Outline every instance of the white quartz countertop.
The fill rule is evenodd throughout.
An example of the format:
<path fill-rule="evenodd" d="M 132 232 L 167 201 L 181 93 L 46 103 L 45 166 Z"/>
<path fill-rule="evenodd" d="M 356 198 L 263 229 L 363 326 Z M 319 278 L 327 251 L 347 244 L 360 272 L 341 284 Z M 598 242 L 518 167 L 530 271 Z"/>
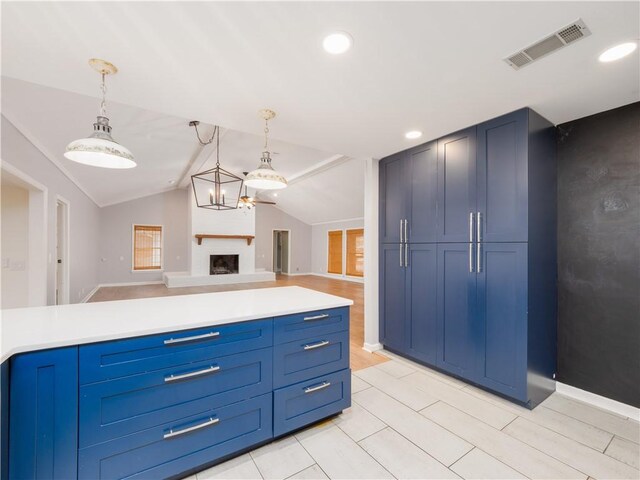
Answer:
<path fill-rule="evenodd" d="M 0 363 L 18 353 L 132 337 L 266 318 L 308 311 L 320 310 L 353 305 L 352 300 L 296 286 L 150 298 L 104 302 L 2 310 L 0 324 Z"/>

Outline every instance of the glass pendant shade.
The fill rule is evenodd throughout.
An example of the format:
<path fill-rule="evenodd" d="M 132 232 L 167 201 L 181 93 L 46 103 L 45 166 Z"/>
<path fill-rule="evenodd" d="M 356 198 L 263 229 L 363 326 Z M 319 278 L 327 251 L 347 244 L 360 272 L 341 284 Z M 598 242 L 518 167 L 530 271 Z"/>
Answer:
<path fill-rule="evenodd" d="M 260 190 L 269 190 L 282 189 L 287 187 L 287 182 L 285 178 L 274 170 L 271 164 L 270 152 L 266 151 L 262 154 L 261 162 L 258 168 L 248 173 L 246 177 L 245 183 L 248 187 Z"/>
<path fill-rule="evenodd" d="M 126 169 L 136 167 L 136 163 L 133 159 L 132 153 L 126 148 L 114 141 L 111 135 L 111 129 L 108 118 L 103 116 L 98 116 L 95 124 L 94 122 L 94 131 L 89 137 L 73 141 L 66 148 L 64 155 L 66 158 L 75 162 L 96 167 L 116 169 Z"/>

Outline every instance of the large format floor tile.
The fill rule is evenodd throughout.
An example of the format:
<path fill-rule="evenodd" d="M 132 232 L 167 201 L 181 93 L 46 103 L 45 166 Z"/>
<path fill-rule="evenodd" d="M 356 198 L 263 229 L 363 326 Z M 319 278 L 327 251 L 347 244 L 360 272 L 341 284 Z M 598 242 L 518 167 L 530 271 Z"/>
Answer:
<path fill-rule="evenodd" d="M 523 418 L 518 418 L 504 429 L 505 433 L 563 462 L 592 477 L 597 478 L 635 479 L 640 478 L 640 471 L 630 466 L 554 432 Z"/>
<path fill-rule="evenodd" d="M 634 442 L 618 437 L 614 437 L 605 452 L 605 454 L 625 463 L 637 469 L 640 468 L 640 445 Z"/>
<path fill-rule="evenodd" d="M 638 444 L 638 422 L 556 394 L 535 409 L 529 410 L 507 400 L 405 359 L 390 355 L 391 360 L 380 366 L 364 369 L 352 376 L 352 407 L 333 418 L 192 476 L 189 480 L 283 478 L 294 479 L 419 478 L 512 479 L 608 479 L 639 478 L 640 448 Z"/>
<path fill-rule="evenodd" d="M 298 441 L 295 437 L 289 436 L 260 448 L 251 452 L 252 457 L 263 478 L 268 479 L 284 479 L 313 465 L 315 462 Z"/>
<path fill-rule="evenodd" d="M 470 480 L 479 480 L 522 479 L 526 479 L 526 477 L 478 448 L 475 448 L 451 466 L 451 469 L 463 478 Z"/>
<path fill-rule="evenodd" d="M 431 396 L 423 390 L 420 390 L 410 383 L 404 382 L 381 370 L 376 367 L 371 367 L 355 372 L 357 376 L 397 400 L 416 411 L 420 410 L 437 401 L 437 399 Z"/>
<path fill-rule="evenodd" d="M 447 479 L 460 478 L 456 474 L 398 433 L 389 428 L 387 428 L 361 441 L 360 445 L 398 479 Z"/>
<path fill-rule="evenodd" d="M 449 466 L 473 448 L 471 444 L 389 396 L 374 387 L 353 396 L 353 400 L 362 406 L 392 428 L 422 449 L 427 453 L 445 465 Z"/>
<path fill-rule="evenodd" d="M 394 477 L 356 443 L 341 430 L 331 422 L 326 422 L 318 426 L 312 427 L 295 435 L 304 447 L 315 460 L 322 470 L 332 479 L 386 479 Z"/>
<path fill-rule="evenodd" d="M 636 421 L 603 410 L 569 398 L 553 394 L 541 404 L 546 407 L 595 426 L 599 428 L 636 443 L 640 443 L 640 423 Z"/>
<path fill-rule="evenodd" d="M 250 454 L 247 453 L 206 470 L 202 471 L 197 474 L 197 480 L 253 480 L 262 478 L 255 464 L 252 459 Z"/>
<path fill-rule="evenodd" d="M 587 475 L 582 473 L 499 430 L 495 429 L 476 419 L 442 402 L 438 402 L 422 411 L 423 415 L 464 439 L 514 469 L 531 478 L 542 479 L 586 479 Z"/>
<path fill-rule="evenodd" d="M 351 407 L 343 412 L 343 414 L 334 418 L 333 422 L 351 438 L 357 442 L 385 428 L 386 424 L 373 415 L 357 403 L 353 403 Z"/>
<path fill-rule="evenodd" d="M 403 377 L 401 381 L 427 393 L 432 396 L 449 404 L 496 428 L 500 429 L 504 427 L 516 418 L 516 415 L 489 402 L 480 399 L 464 391 L 444 383 L 434 378 L 419 372 Z"/>

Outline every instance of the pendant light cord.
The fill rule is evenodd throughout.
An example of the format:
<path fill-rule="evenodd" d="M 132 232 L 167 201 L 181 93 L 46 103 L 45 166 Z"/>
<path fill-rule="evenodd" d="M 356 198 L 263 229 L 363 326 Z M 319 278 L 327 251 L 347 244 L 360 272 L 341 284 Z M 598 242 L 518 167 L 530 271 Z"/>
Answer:
<path fill-rule="evenodd" d="M 268 119 L 265 119 L 265 127 L 264 132 L 265 134 L 264 151 L 268 151 L 268 135 L 269 131 L 268 124 Z"/>
<path fill-rule="evenodd" d="M 197 136 L 197 138 L 199 142 L 202 146 L 205 146 L 211 144 L 216 136 L 216 132 L 218 132 L 218 138 L 219 136 L 219 128 L 218 126 L 214 126 L 214 130 L 212 135 L 210 139 L 204 142 L 200 136 L 198 129 L 198 122 L 193 121 L 190 125 L 194 126 Z M 218 146 L 219 144 L 219 137 L 218 139 Z"/>

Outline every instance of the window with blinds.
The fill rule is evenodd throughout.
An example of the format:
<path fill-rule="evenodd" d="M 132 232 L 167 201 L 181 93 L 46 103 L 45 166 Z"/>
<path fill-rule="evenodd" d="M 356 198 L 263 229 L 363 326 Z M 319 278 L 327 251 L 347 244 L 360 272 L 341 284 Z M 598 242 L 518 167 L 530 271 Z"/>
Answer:
<path fill-rule="evenodd" d="M 138 225 L 134 225 L 133 240 L 133 271 L 158 270 L 162 269 L 162 226 Z"/>
<path fill-rule="evenodd" d="M 364 229 L 352 229 L 346 231 L 347 246 L 346 251 L 346 274 L 352 276 L 363 277 L 364 273 Z"/>
<path fill-rule="evenodd" d="M 343 272 L 342 268 L 343 234 L 342 230 L 328 231 L 328 273 L 341 274 Z"/>

